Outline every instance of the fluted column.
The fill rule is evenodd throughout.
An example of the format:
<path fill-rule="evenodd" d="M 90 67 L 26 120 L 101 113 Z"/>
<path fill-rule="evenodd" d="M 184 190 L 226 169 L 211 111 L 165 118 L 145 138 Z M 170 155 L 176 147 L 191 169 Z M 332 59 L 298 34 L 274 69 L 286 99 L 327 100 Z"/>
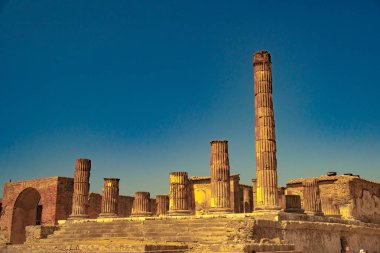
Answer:
<path fill-rule="evenodd" d="M 132 212 L 132 216 L 150 216 L 152 215 L 151 211 L 150 194 L 149 192 L 136 192 L 133 204 Z"/>
<path fill-rule="evenodd" d="M 166 215 L 168 213 L 169 207 L 169 196 L 167 195 L 157 195 L 156 197 L 157 211 L 157 215 Z"/>
<path fill-rule="evenodd" d="M 72 201 L 72 212 L 69 219 L 74 219 L 87 218 L 89 217 L 88 212 L 89 200 L 88 202 L 89 190 L 90 185 L 89 181 L 91 166 L 91 160 L 81 158 L 76 160 L 75 170 L 74 175 L 74 189 Z"/>
<path fill-rule="evenodd" d="M 188 194 L 189 190 L 189 183 L 188 176 L 187 172 L 173 172 L 169 174 L 170 187 L 169 204 L 169 215 L 190 215 Z"/>
<path fill-rule="evenodd" d="M 303 213 L 304 210 L 301 207 L 301 199 L 299 195 L 285 195 L 285 210 L 283 211 L 288 212 L 299 213 Z"/>
<path fill-rule="evenodd" d="M 230 170 L 228 152 L 228 141 L 224 140 L 212 140 L 211 143 L 210 168 L 211 182 L 211 191 L 210 208 L 210 212 L 232 212 L 230 204 Z"/>
<path fill-rule="evenodd" d="M 272 82 L 271 59 L 269 52 L 265 51 L 260 51 L 255 53 L 253 57 L 254 75 L 255 119 L 256 160 L 257 192 L 256 206 L 254 210 L 276 210 L 280 209 L 278 204 L 277 181 L 277 168 L 276 151 L 275 128 L 272 94 Z"/>
<path fill-rule="evenodd" d="M 118 212 L 119 190 L 119 180 L 121 179 L 115 178 L 104 178 L 103 194 L 102 199 L 101 212 L 98 217 L 116 217 L 118 216 Z"/>
<path fill-rule="evenodd" d="M 252 210 L 255 210 L 253 209 L 257 206 L 256 202 L 257 196 L 256 192 L 257 194 L 257 181 L 256 179 L 252 179 L 252 204 L 253 202 Z"/>
<path fill-rule="evenodd" d="M 303 183 L 303 197 L 304 209 L 307 214 L 314 215 L 323 215 L 321 208 L 321 202 L 318 184 L 318 180 L 316 179 L 306 179 Z"/>

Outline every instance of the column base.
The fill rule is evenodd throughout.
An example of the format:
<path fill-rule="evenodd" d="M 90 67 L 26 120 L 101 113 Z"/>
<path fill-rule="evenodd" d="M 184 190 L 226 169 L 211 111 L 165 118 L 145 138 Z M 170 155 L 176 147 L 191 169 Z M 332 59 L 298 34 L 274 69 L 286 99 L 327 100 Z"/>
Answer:
<path fill-rule="evenodd" d="M 170 211 L 166 214 L 169 216 L 186 216 L 190 215 L 190 210 L 168 210 Z"/>
<path fill-rule="evenodd" d="M 73 214 L 69 216 L 68 220 L 73 220 L 84 219 L 88 219 L 89 217 L 89 215 L 85 214 Z"/>
<path fill-rule="evenodd" d="M 152 216 L 152 212 L 138 212 L 140 213 L 135 213 L 131 214 L 131 217 L 148 217 Z"/>
<path fill-rule="evenodd" d="M 207 211 L 209 211 L 209 213 L 214 214 L 219 214 L 232 213 L 232 209 L 230 208 L 220 208 L 214 207 L 216 208 L 211 208 Z"/>
<path fill-rule="evenodd" d="M 117 214 L 113 213 L 100 213 L 98 217 L 99 218 L 117 218 L 118 216 Z"/>

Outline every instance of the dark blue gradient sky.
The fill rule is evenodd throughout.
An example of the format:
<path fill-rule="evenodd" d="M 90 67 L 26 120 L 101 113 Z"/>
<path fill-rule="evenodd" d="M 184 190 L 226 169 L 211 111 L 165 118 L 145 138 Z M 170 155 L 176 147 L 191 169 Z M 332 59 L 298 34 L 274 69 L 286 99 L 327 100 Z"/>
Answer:
<path fill-rule="evenodd" d="M 140 190 L 150 191 L 153 195 L 168 192 L 168 172 L 186 170 L 191 175 L 209 175 L 209 141 L 213 139 L 229 139 L 231 171 L 241 174 L 242 182 L 248 183 L 255 175 L 252 53 L 263 48 L 272 53 L 274 97 L 278 150 L 278 170 L 280 186 L 291 178 L 322 175 L 328 171 L 349 172 L 380 182 L 380 63 L 380 1 L 206 1 L 94 1 L 0 0 L 0 183 L 56 175 L 72 177 L 76 157 L 87 157 L 92 159 L 91 191 L 100 192 L 103 177 L 121 177 L 121 194 L 130 194 Z"/>

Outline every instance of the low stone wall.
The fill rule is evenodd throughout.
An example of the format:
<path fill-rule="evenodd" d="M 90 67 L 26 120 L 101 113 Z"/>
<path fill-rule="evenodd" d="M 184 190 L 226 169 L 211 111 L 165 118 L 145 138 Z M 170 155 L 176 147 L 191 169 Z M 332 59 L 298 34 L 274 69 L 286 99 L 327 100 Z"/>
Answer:
<path fill-rule="evenodd" d="M 283 228 L 284 239 L 289 242 L 295 244 L 297 250 L 304 252 L 322 253 L 331 252 L 341 252 L 346 246 L 350 246 L 351 252 L 357 252 L 361 249 L 368 250 L 365 252 L 380 253 L 380 228 L 373 227 L 365 225 L 361 226 L 332 223 L 311 222 L 297 221 L 282 221 L 281 224 Z"/>
<path fill-rule="evenodd" d="M 26 230 L 26 243 L 31 243 L 39 241 L 41 239 L 47 238 L 47 236 L 54 233 L 54 231 L 58 230 L 59 228 L 59 226 L 43 226 L 40 225 L 36 226 L 27 226 L 25 230 Z"/>

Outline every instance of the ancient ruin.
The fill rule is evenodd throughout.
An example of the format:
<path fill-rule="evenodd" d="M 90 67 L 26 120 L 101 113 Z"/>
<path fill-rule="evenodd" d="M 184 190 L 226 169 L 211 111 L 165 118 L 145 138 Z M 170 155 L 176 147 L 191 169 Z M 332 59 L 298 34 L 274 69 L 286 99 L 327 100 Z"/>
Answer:
<path fill-rule="evenodd" d="M 0 202 L 0 253 L 91 252 L 149 252 L 153 253 L 174 252 L 234 252 L 257 253 L 261 252 L 284 253 L 295 252 L 314 253 L 354 252 L 363 248 L 372 253 L 380 253 L 380 184 L 364 179 L 357 175 L 330 172 L 323 176 L 290 180 L 285 187 L 278 187 L 277 176 L 275 125 L 272 92 L 272 64 L 269 52 L 259 51 L 253 55 L 255 114 L 256 175 L 252 172 L 251 186 L 241 183 L 239 174 L 231 174 L 227 140 L 211 140 L 209 176 L 191 176 L 185 171 L 169 172 L 168 191 L 152 198 L 149 192 L 139 191 L 133 196 L 119 196 L 119 178 L 105 178 L 102 194 L 90 192 L 90 180 L 91 160 L 84 158 L 76 159 L 74 178 L 52 177 L 5 183 L 3 197 Z"/>

